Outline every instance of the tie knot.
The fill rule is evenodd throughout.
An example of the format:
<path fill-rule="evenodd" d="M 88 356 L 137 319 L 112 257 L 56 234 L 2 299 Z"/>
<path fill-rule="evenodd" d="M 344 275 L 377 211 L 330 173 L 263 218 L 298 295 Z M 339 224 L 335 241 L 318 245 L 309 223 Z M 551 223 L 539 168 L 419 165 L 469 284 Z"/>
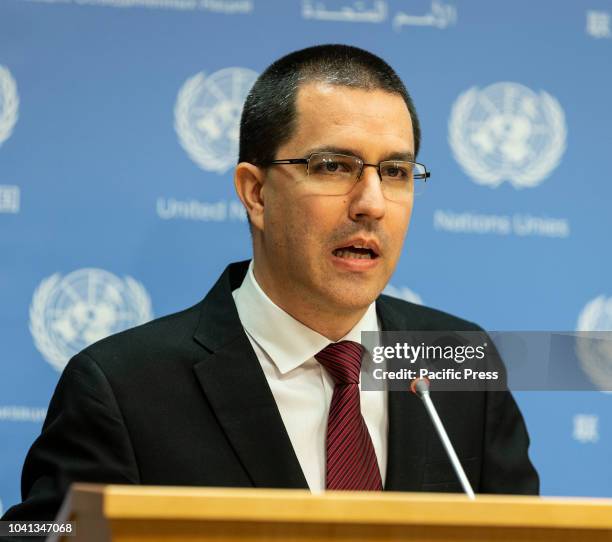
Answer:
<path fill-rule="evenodd" d="M 362 358 L 363 348 L 361 344 L 350 341 L 340 341 L 342 342 L 332 343 L 315 355 L 317 360 L 328 372 L 336 384 L 358 384 Z"/>

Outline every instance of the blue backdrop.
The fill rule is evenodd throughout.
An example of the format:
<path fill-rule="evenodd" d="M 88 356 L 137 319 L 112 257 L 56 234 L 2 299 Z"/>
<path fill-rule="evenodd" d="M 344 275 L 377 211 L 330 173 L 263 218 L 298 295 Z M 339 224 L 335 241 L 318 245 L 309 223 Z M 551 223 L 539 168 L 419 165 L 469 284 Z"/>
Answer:
<path fill-rule="evenodd" d="M 292 50 L 319 43 L 342 42 L 364 47 L 384 57 L 398 70 L 416 101 L 424 132 L 420 159 L 434 172 L 430 184 L 416 202 L 405 251 L 389 288 L 390 293 L 458 314 L 492 330 L 543 330 L 612 329 L 611 237 L 612 112 L 612 3 L 608 0 L 561 3 L 555 0 L 501 2 L 406 0 L 373 1 L 155 0 L 3 0 L 0 4 L 0 386 L 0 499 L 4 508 L 19 500 L 19 477 L 24 455 L 39 430 L 60 371 L 71 355 L 99 337 L 191 305 L 202 297 L 228 262 L 250 256 L 250 241 L 244 214 L 233 192 L 231 167 L 237 155 L 237 130 L 241 104 L 254 77 L 273 60 Z M 604 393 L 519 392 L 517 396 L 532 437 L 532 457 L 541 474 L 543 494 L 612 496 L 612 395 Z"/>

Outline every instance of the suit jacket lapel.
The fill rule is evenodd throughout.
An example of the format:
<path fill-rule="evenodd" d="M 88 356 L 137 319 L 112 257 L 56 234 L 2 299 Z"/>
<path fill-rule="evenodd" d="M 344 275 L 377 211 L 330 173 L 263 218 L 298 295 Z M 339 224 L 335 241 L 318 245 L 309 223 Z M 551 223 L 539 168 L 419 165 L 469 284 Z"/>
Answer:
<path fill-rule="evenodd" d="M 205 349 L 202 360 L 194 366 L 194 371 L 218 420 L 255 487 L 294 488 L 308 488 L 307 484 L 276 404 L 260 365 L 240 322 L 230 291 L 240 286 L 249 262 L 241 262 L 229 266 L 202 303 L 201 319 L 194 337 Z"/>
<path fill-rule="evenodd" d="M 201 360 L 194 367 L 197 378 L 229 441 L 254 485 L 258 487 L 307 488 L 307 483 L 260 365 L 240 322 L 231 294 L 232 290 L 240 286 L 248 268 L 248 262 L 240 262 L 227 268 L 201 304 L 201 316 L 194 338 L 203 348 Z M 390 392 L 388 400 L 389 434 L 387 468 L 385 490 L 400 491 L 417 491 L 421 487 L 427 448 L 427 436 L 431 429 L 423 406 L 415 395 L 408 392 Z M 418 330 L 420 325 L 417 319 L 394 309 L 393 304 L 382 295 L 376 303 L 383 331 Z"/>
<path fill-rule="evenodd" d="M 427 437 L 430 433 L 429 422 L 425 410 L 418 397 L 409 391 L 403 392 L 388 392 L 388 453 L 387 470 L 384 489 L 391 491 L 419 491 L 422 485 L 427 446 Z M 409 315 L 396 311 L 386 298 L 382 295 L 377 302 L 377 310 L 382 326 L 382 331 L 401 331 L 418 329 L 418 323 L 412 320 Z"/>

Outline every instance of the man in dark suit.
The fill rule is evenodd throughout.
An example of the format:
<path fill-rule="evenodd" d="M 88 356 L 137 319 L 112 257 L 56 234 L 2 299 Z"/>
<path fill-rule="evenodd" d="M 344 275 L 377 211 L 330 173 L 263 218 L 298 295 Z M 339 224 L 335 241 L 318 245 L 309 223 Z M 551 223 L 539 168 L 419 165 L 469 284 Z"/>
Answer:
<path fill-rule="evenodd" d="M 408 226 L 417 185 L 427 179 L 426 169 L 415 161 L 421 139 L 417 115 L 404 85 L 386 62 L 362 50 L 344 46 L 321 46 L 292 53 L 271 65 L 256 82 L 246 102 L 241 122 L 240 159 L 235 172 L 235 187 L 247 211 L 253 240 L 254 260 L 230 265 L 203 300 L 193 307 L 102 340 L 73 357 L 59 380 L 42 432 L 26 457 L 22 481 L 23 503 L 8 510 L 3 519 L 52 519 L 72 481 L 165 485 L 421 491 L 461 491 L 450 464 L 418 398 L 412 394 L 359 391 L 360 332 L 367 330 L 479 330 L 478 326 L 442 312 L 380 295 L 396 266 Z M 528 458 L 528 436 L 519 410 L 508 391 L 475 391 L 467 393 L 438 392 L 432 395 L 472 486 L 476 492 L 537 494 L 538 477 Z"/>

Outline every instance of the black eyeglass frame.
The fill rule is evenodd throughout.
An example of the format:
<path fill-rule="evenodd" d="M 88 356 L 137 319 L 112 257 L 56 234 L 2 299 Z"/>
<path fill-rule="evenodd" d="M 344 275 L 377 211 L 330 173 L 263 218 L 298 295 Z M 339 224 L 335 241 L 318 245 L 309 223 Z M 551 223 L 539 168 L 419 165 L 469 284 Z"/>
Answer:
<path fill-rule="evenodd" d="M 422 180 L 425 182 L 431 177 L 431 173 L 424 164 L 415 161 L 407 160 L 386 160 L 382 161 L 378 164 L 374 164 L 366 163 L 357 156 L 330 152 L 314 152 L 307 158 L 280 159 L 267 162 L 261 165 L 265 167 L 273 165 L 307 164 L 307 171 L 309 174 L 309 163 L 312 156 L 324 154 L 335 156 L 341 156 L 358 160 L 362 165 L 355 182 L 359 181 L 364 169 L 366 166 L 375 167 L 382 182 L 381 165 L 388 163 L 407 163 L 419 165 L 424 169 L 424 173 L 413 176 L 415 180 Z"/>

